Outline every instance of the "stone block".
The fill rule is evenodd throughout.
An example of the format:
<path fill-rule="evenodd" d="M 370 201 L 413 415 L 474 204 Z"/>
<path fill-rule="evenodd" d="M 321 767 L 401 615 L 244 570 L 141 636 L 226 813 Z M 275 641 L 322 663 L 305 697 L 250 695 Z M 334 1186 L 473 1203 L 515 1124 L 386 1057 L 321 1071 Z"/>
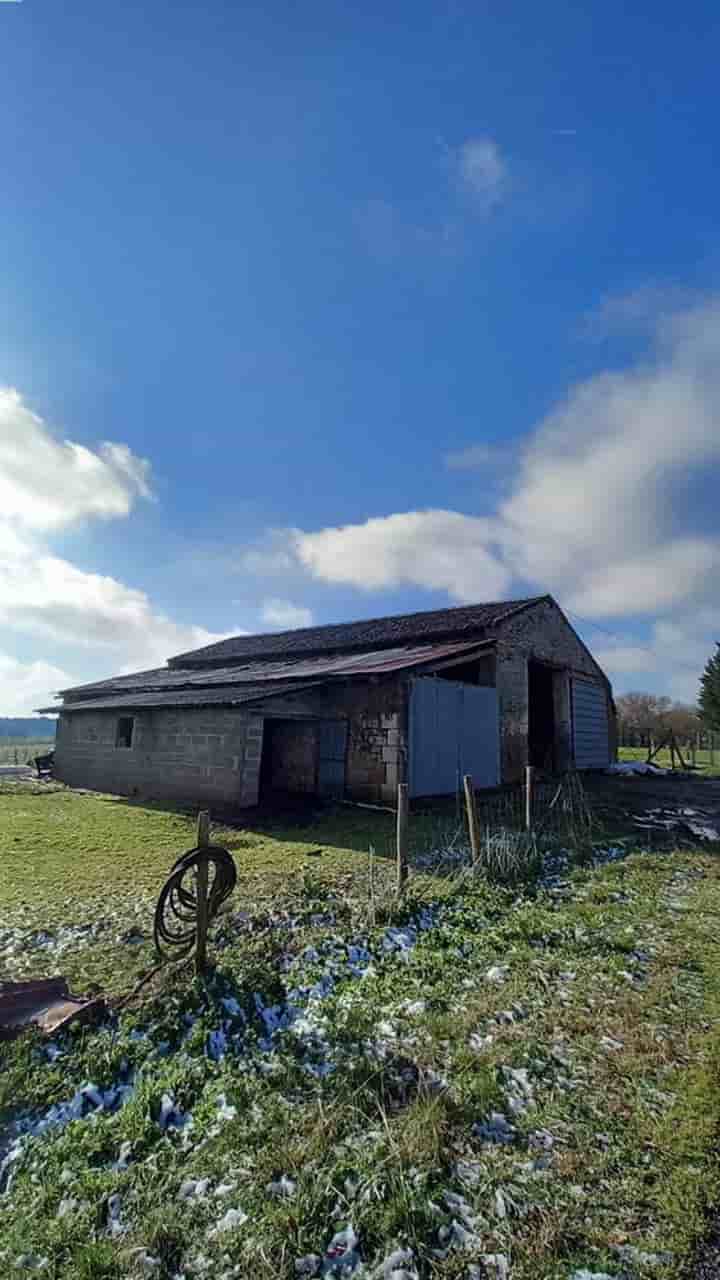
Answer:
<path fill-rule="evenodd" d="M 395 792 L 400 781 L 400 771 L 397 764 L 387 764 L 385 770 L 385 784 L 394 790 Z"/>

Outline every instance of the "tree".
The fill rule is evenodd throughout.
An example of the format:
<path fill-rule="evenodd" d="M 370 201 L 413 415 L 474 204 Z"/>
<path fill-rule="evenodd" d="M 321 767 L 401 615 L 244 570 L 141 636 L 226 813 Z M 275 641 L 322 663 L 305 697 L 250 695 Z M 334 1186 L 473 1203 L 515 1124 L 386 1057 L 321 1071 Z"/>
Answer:
<path fill-rule="evenodd" d="M 636 691 L 619 696 L 616 700 L 619 727 L 622 741 L 627 737 L 634 739 L 639 736 L 641 745 L 646 745 L 650 738 L 657 736 L 668 728 L 667 720 L 672 707 L 671 700 L 667 697 Z"/>
<path fill-rule="evenodd" d="M 667 727 L 672 730 L 678 740 L 688 743 L 692 742 L 702 727 L 697 708 L 677 702 L 671 708 L 666 717 Z"/>
<path fill-rule="evenodd" d="M 673 703 L 669 697 L 636 691 L 621 695 L 616 700 L 620 745 L 649 745 L 651 738 L 655 743 L 672 730 L 678 740 L 688 743 L 693 740 L 701 725 L 696 708 L 677 702 Z"/>
<path fill-rule="evenodd" d="M 715 731 L 720 730 L 720 641 L 716 645 L 716 652 L 709 657 L 700 680 L 700 694 L 699 699 L 700 713 L 706 728 Z"/>

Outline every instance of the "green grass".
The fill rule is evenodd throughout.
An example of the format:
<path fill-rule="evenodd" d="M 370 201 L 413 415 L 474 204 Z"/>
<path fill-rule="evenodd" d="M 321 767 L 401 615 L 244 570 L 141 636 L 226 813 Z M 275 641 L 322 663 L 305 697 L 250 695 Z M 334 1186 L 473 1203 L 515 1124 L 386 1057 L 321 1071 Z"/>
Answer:
<path fill-rule="evenodd" d="M 23 765 L 32 760 L 36 755 L 45 753 L 54 748 L 54 739 L 31 739 L 15 737 L 0 738 L 0 766 L 7 765 Z"/>
<path fill-rule="evenodd" d="M 695 757 L 698 773 L 713 776 L 720 775 L 720 745 L 712 754 L 712 762 L 710 750 L 704 749 L 698 750 Z M 619 747 L 618 752 L 619 761 L 647 760 L 648 748 L 637 748 Z M 652 762 L 664 768 L 671 768 L 671 756 L 669 748 L 665 748 L 654 757 Z M 683 758 L 686 764 L 690 765 L 692 761 L 692 754 L 690 750 L 682 749 Z"/>
<path fill-rule="evenodd" d="M 150 933 L 154 903 L 176 857 L 195 845 L 196 822 L 193 816 L 108 795 L 75 792 L 57 785 L 39 783 L 33 788 L 0 781 L 0 828 L 4 856 L 0 889 L 0 965 L 16 976 L 55 974 L 59 963 L 71 981 L 112 991 L 125 986 L 154 961 Z M 239 874 L 233 901 L 235 911 L 249 905 L 289 903 L 310 884 L 348 891 L 366 900 L 369 892 L 369 847 L 375 849 L 373 879 L 379 892 L 394 874 L 394 823 L 392 814 L 343 808 L 302 822 L 278 821 L 250 830 L 213 826 L 212 839 L 232 852 Z M 3 954 L 3 930 L 56 930 L 91 923 L 98 936 L 67 941 L 62 950 L 30 948 Z M 420 851 L 446 839 L 456 826 L 454 818 L 428 814 L 413 819 L 413 847 Z M 146 935 L 144 943 L 128 947 L 117 939 L 140 924 Z"/>
<path fill-rule="evenodd" d="M 410 1251 L 404 1266 L 425 1280 L 467 1280 L 472 1262 L 497 1275 L 491 1254 L 506 1257 L 512 1280 L 568 1280 L 580 1267 L 614 1276 L 678 1276 L 720 1191 L 718 1158 L 720 1035 L 720 864 L 713 850 L 633 854 L 605 865 L 561 868 L 553 885 L 501 888 L 475 878 L 412 877 L 404 903 L 390 895 L 391 818 L 349 810 L 308 826 L 212 833 L 232 847 L 240 875 L 232 910 L 249 909 L 252 924 L 243 931 L 231 915 L 218 928 L 211 948 L 218 966 L 207 985 L 175 971 L 105 1028 L 74 1030 L 57 1043 L 63 1055 L 50 1063 L 34 1034 L 1 1049 L 0 1100 L 7 1121 L 69 1099 L 86 1080 L 106 1089 L 122 1077 L 134 1090 L 122 1109 L 81 1119 L 28 1141 L 3 1207 L 0 1274 L 19 1278 L 18 1257 L 29 1252 L 48 1260 L 42 1275 L 70 1280 L 175 1275 L 292 1280 L 299 1257 L 324 1254 L 334 1234 L 351 1222 L 370 1278 L 397 1247 Z M 174 856 L 194 842 L 192 819 L 103 797 L 57 792 L 0 795 L 4 871 L 0 891 L 3 922 L 91 922 L 116 896 L 132 919 L 150 927 L 145 910 Z M 292 996 L 306 1014 L 267 1043 L 255 996 L 272 1005 L 330 975 L 326 994 Z M 401 928 L 430 902 L 436 903 L 434 922 L 405 953 L 387 947 L 388 927 Z M 100 962 L 103 940 L 69 949 L 61 963 L 81 977 Z M 193 1128 L 162 1133 L 157 1120 L 164 1092 L 193 1117 Z M 511 1144 L 493 1145 L 483 1127 L 491 1112 L 503 1113 L 515 1129 Z M 375 923 L 367 903 L 368 844 L 378 848 Z M 207 1056 L 208 1032 L 224 1026 L 231 1048 L 219 1062 Z M 349 968 L 347 945 L 365 945 L 372 961 L 362 974 Z M 413 820 L 419 847 L 443 834 L 426 815 Z M 120 1195 L 122 1235 L 108 1235 L 109 1196 Z M 177 1194 L 187 1179 L 209 1179 L 205 1196 L 183 1199 Z M 231 1207 L 248 1216 L 224 1234 L 212 1234 Z M 136 949 L 116 945 L 126 964 L 113 980 L 123 986 Z M 293 1185 L 287 1198 L 268 1189 L 283 1176 Z M 291 910 L 295 927 L 280 927 L 275 907 Z M 132 1144 L 127 1168 L 114 1168 L 123 1143 Z M 236 1113 L 219 1111 L 220 1094 Z"/>

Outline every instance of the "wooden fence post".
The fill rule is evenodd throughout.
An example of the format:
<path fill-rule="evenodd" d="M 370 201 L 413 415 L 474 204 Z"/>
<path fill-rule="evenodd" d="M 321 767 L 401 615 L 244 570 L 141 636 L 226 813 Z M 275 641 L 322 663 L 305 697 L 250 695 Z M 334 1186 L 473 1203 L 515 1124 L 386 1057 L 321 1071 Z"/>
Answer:
<path fill-rule="evenodd" d="M 197 865 L 196 878 L 196 938 L 195 969 L 197 976 L 202 976 L 206 968 L 207 936 L 208 922 L 208 865 L 206 860 L 200 860 Z M 198 814 L 197 831 L 197 846 L 201 849 L 209 845 L 210 817 L 209 811 L 202 811 Z"/>
<path fill-rule="evenodd" d="M 533 789 L 534 767 L 528 764 L 525 769 L 525 827 L 527 831 L 532 831 L 533 803 Z"/>
<path fill-rule="evenodd" d="M 396 844 L 397 854 L 397 892 L 402 894 L 408 874 L 408 840 L 409 816 L 408 783 L 398 783 L 397 806 Z"/>
<path fill-rule="evenodd" d="M 715 744 L 714 731 L 711 730 L 709 734 L 709 759 L 710 767 L 714 769 L 715 759 Z"/>
<path fill-rule="evenodd" d="M 477 816 L 477 812 L 473 782 L 471 775 L 464 775 L 463 782 L 468 826 L 472 855 L 472 861 L 474 865 L 478 863 L 480 856 L 480 845 Z"/>

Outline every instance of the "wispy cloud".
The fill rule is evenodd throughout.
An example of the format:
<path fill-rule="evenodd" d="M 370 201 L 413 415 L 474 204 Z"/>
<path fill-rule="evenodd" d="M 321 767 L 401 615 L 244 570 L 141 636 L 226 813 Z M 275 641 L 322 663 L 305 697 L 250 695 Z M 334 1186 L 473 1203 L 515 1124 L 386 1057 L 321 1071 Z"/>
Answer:
<path fill-rule="evenodd" d="M 501 595 L 513 589 L 551 591 L 582 618 L 658 619 L 649 647 L 658 667 L 676 672 L 677 696 L 687 696 L 702 654 L 711 651 L 720 574 L 720 545 L 715 514 L 693 500 L 694 485 L 718 474 L 720 451 L 720 296 L 687 307 L 651 309 L 652 293 L 618 306 L 619 315 L 642 312 L 651 342 L 627 369 L 603 370 L 574 387 L 527 437 L 511 472 L 508 494 L 484 516 L 445 510 L 410 510 L 340 527 L 286 533 L 285 552 L 317 580 L 375 590 L 410 583 L 464 601 Z M 611 668 L 627 674 L 649 668 L 648 648 L 629 638 L 613 646 L 598 644 Z M 488 445 L 479 445 L 448 458 L 450 467 L 483 469 L 495 455 Z M 681 620 L 707 618 L 699 647 Z M 482 500 L 487 503 L 488 489 L 483 483 Z"/>
<path fill-rule="evenodd" d="M 501 202 L 507 192 L 509 180 L 508 166 L 497 142 L 490 137 L 482 136 L 468 139 L 458 147 L 454 154 L 458 178 L 462 188 L 471 195 L 477 206 L 484 212 L 490 212 Z"/>
<path fill-rule="evenodd" d="M 284 630 L 312 626 L 313 616 L 311 609 L 295 604 L 288 600 L 277 598 L 272 598 L 264 601 L 262 606 L 261 615 L 263 623 L 270 627 Z"/>
<path fill-rule="evenodd" d="M 445 466 L 450 470 L 465 471 L 483 470 L 500 467 L 510 462 L 515 455 L 515 449 L 510 445 L 501 446 L 479 443 L 460 450 L 447 453 L 444 457 Z"/>
<path fill-rule="evenodd" d="M 58 440 L 41 418 L 32 413 L 16 390 L 0 387 L 0 627 L 77 650 L 90 663 L 102 663 L 109 672 L 161 664 L 170 655 L 218 638 L 201 627 L 177 623 L 155 607 L 145 593 L 108 576 L 89 572 L 54 553 L 51 545 L 54 535 L 81 522 L 127 517 L 140 497 L 150 496 L 149 464 L 123 444 L 105 443 L 94 449 L 66 440 Z M 4 654 L 0 663 L 0 711 L 36 696 L 46 702 L 57 681 L 72 683 L 71 678 L 50 663 L 19 663 Z"/>

